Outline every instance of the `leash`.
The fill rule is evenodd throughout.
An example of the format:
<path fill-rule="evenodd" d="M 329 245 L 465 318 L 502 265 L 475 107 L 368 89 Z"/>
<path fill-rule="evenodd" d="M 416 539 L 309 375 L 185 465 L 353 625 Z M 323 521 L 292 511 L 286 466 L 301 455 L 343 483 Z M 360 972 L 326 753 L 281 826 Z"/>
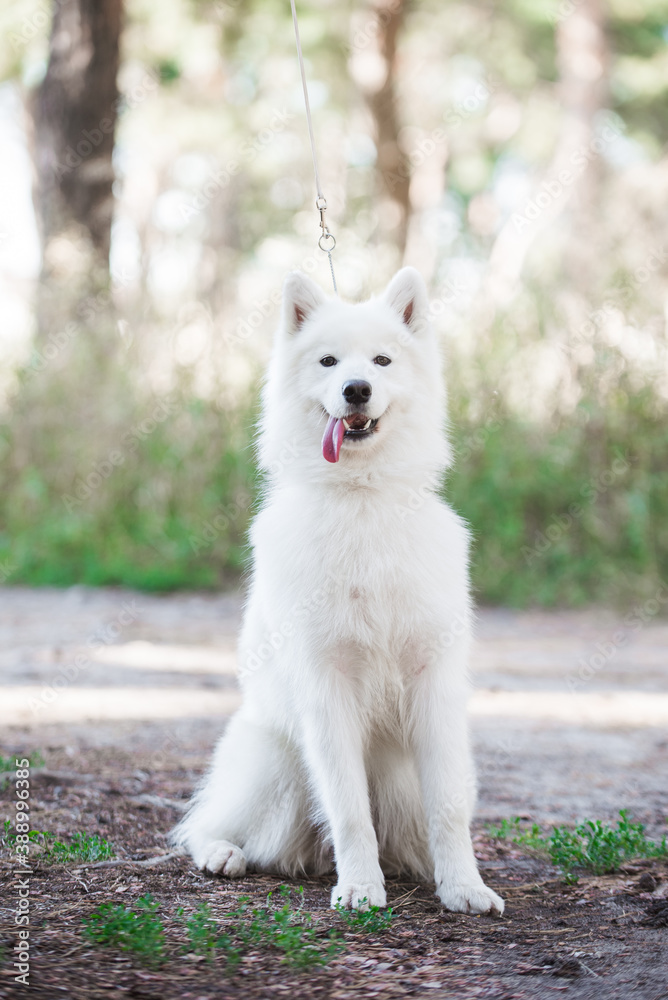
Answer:
<path fill-rule="evenodd" d="M 315 204 L 320 216 L 320 225 L 322 232 L 318 241 L 319 248 L 328 255 L 330 270 L 335 294 L 338 296 L 338 290 L 333 266 L 332 253 L 336 246 L 336 239 L 329 230 L 325 218 L 327 204 L 321 186 L 317 160 L 316 150 L 304 63 L 300 39 L 296 9 L 295 0 L 291 0 L 292 15 L 305 104 L 306 115 L 312 155 L 317 196 Z"/>

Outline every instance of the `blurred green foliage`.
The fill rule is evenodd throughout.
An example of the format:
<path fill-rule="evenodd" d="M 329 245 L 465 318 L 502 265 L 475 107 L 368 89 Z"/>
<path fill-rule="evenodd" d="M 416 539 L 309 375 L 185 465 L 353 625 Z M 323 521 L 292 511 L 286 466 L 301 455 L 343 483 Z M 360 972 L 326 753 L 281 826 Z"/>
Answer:
<path fill-rule="evenodd" d="M 124 461 L 88 493 L 86 479 L 94 482 L 115 441 L 60 493 L 57 461 L 62 442 L 56 431 L 44 445 L 52 448 L 51 459 L 25 465 L 6 492 L 4 524 L 0 539 L 0 564 L 11 570 L 11 581 L 38 585 L 67 586 L 78 582 L 89 585 L 123 585 L 160 592 L 181 587 L 217 587 L 235 583 L 245 559 L 245 533 L 254 493 L 255 476 L 250 443 L 251 416 L 245 411 L 236 413 L 189 399 L 145 437 L 132 438 L 131 451 L 123 451 L 123 432 L 117 439 Z M 11 448 L 11 430 L 3 427 L 3 443 Z M 76 435 L 75 429 L 68 436 L 71 445 Z"/>
<path fill-rule="evenodd" d="M 455 427 L 455 447 L 463 454 L 449 477 L 446 495 L 469 522 L 474 534 L 472 582 L 479 598 L 486 602 L 515 605 L 580 605 L 595 601 L 624 606 L 636 600 L 650 598 L 668 577 L 668 473 L 665 460 L 668 447 L 668 428 L 644 409 L 642 399 L 632 399 L 625 412 L 599 414 L 601 420 L 593 422 L 583 406 L 573 421 L 545 431 L 509 418 L 482 430 L 478 427 Z"/>
<path fill-rule="evenodd" d="M 517 605 L 576 605 L 596 600 L 620 605 L 652 596 L 668 575 L 668 425 L 657 416 L 651 393 L 622 396 L 615 410 L 608 407 L 595 412 L 583 401 L 571 418 L 546 429 L 501 412 L 480 423 L 466 422 L 464 400 L 452 399 L 452 424 L 455 464 L 447 479 L 444 494 L 472 526 L 474 590 L 481 601 Z M 5 499 L 5 524 L 0 539 L 0 563 L 12 568 L 11 581 L 38 585 L 119 584 L 150 590 L 234 585 L 246 561 L 245 534 L 259 490 L 252 443 L 255 406 L 233 409 L 174 395 L 171 412 L 144 437 L 118 427 L 115 437 L 102 427 L 96 441 L 106 445 L 69 480 L 60 480 L 62 439 L 59 427 L 42 428 L 42 454 L 8 482 L 6 465 L 0 463 Z M 77 488 L 117 445 L 125 458 L 79 503 Z M 68 447 L 81 448 L 90 429 L 81 426 L 67 434 Z M 2 428 L 5 454 L 11 454 L 11 427 Z M 135 411 L 131 428 L 154 426 Z M 154 400 L 145 403 L 146 414 L 156 413 Z"/>
<path fill-rule="evenodd" d="M 398 143 L 411 168 L 412 250 L 436 300 L 446 304 L 436 323 L 447 348 L 454 464 L 444 492 L 474 529 L 473 580 L 481 601 L 543 605 L 646 601 L 668 577 L 668 450 L 665 276 L 668 8 L 667 0 L 511 0 L 507 3 L 428 0 L 408 4 L 399 37 L 395 84 Z M 154 590 L 235 584 L 247 560 L 246 530 L 259 490 L 252 445 L 257 380 L 278 314 L 276 295 L 285 272 L 317 254 L 312 171 L 288 5 L 278 0 L 127 0 L 119 87 L 130 96 L 119 117 L 112 291 L 54 307 L 53 334 L 62 336 L 61 317 L 75 317 L 79 332 L 42 371 L 27 358 L 15 384 L 0 371 L 0 582 L 42 585 L 121 584 Z M 364 89 L 373 82 L 379 15 L 363 3 L 301 4 L 300 15 L 323 177 L 338 241 L 336 270 L 344 296 L 354 298 L 379 290 L 403 260 L 392 224 L 392 199 L 378 172 L 373 119 Z M 27 109 L 48 57 L 48 18 L 28 0 L 19 0 L 1 16 L 0 77 L 12 81 Z M 600 139 L 601 113 L 618 136 L 598 150 L 580 179 L 551 200 L 554 218 L 531 223 L 526 247 L 502 242 L 546 177 L 554 183 L 557 150 Z M 569 18 L 601 12 L 601 53 L 578 50 L 569 64 Z M 495 300 L 488 290 L 514 256 L 518 277 Z M 563 72 L 581 67 L 578 96 L 564 101 Z M 605 79 L 590 90 L 581 84 L 600 56 Z M 71 247 L 65 255 L 72 285 L 84 274 Z M 577 99 L 590 132 L 572 138 Z M 316 279 L 327 282 L 326 262 L 317 261 Z"/>

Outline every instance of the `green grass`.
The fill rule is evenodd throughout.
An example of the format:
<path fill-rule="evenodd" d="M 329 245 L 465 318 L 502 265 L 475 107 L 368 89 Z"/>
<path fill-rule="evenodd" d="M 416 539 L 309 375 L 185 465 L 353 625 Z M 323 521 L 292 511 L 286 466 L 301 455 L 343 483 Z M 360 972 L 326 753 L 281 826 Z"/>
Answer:
<path fill-rule="evenodd" d="M 522 827 L 522 820 L 519 816 L 511 819 L 502 819 L 498 827 L 488 825 L 488 833 L 494 839 L 507 839 L 519 845 L 534 849 L 541 849 L 543 841 L 539 825 L 534 823 L 529 827 Z"/>
<path fill-rule="evenodd" d="M 179 588 L 217 588 L 237 581 L 246 559 L 246 530 L 257 487 L 251 440 L 254 415 L 248 407 L 229 412 L 217 404 L 176 396 L 168 414 L 146 434 L 136 434 L 159 403 L 154 399 L 143 403 L 131 395 L 122 408 L 117 400 L 111 403 L 112 416 L 90 401 L 90 421 L 69 425 L 67 398 L 60 399 L 56 385 L 50 404 L 60 403 L 47 413 L 18 462 L 14 449 L 20 449 L 20 422 L 0 427 L 0 581 L 40 586 L 121 585 L 149 591 L 167 591 Z M 80 502 L 76 490 L 101 467 L 109 474 Z M 121 455 L 122 464 L 111 466 L 109 454 Z M 64 456 L 61 441 L 66 438 L 70 444 Z M 75 506 L 62 498 L 74 497 Z"/>
<path fill-rule="evenodd" d="M 655 415 L 648 400 L 628 399 L 616 409 L 593 413 L 585 401 L 567 422 L 556 422 L 548 428 L 536 428 L 504 413 L 483 432 L 462 415 L 453 414 L 454 467 L 446 480 L 445 495 L 470 524 L 473 533 L 472 580 L 481 601 L 514 606 L 577 606 L 597 602 L 628 608 L 652 598 L 662 585 L 665 615 L 668 579 L 668 471 L 663 457 L 668 449 L 668 421 Z"/>
<path fill-rule="evenodd" d="M 188 944 L 184 946 L 184 950 L 193 952 L 204 957 L 209 961 L 213 960 L 217 953 L 223 958 L 227 972 L 234 972 L 240 963 L 242 951 L 240 944 L 235 942 L 230 934 L 222 933 L 219 926 L 212 917 L 210 907 L 206 904 L 201 904 L 194 913 L 184 920 Z M 177 917 L 183 919 L 183 907 L 177 911 Z"/>
<path fill-rule="evenodd" d="M 114 857 L 116 852 L 111 843 L 95 834 L 89 834 L 77 832 L 70 837 L 70 842 L 66 844 L 55 840 L 49 841 L 45 857 L 55 863 L 69 863 L 73 862 L 86 863 L 108 860 Z"/>
<path fill-rule="evenodd" d="M 30 843 L 38 849 L 40 860 L 52 864 L 91 863 L 112 859 L 115 855 L 115 849 L 111 843 L 95 834 L 75 832 L 67 843 L 56 840 L 55 835 L 49 832 L 32 830 L 28 833 Z M 3 846 L 11 850 L 16 843 L 17 835 L 12 829 L 11 821 L 5 820 L 2 838 Z"/>
<path fill-rule="evenodd" d="M 23 755 L 15 755 L 8 757 L 0 756 L 0 772 L 6 772 L 17 770 L 16 760 L 29 759 L 31 768 L 42 767 L 46 764 L 44 757 L 40 751 L 33 751 L 31 755 L 27 758 Z"/>
<path fill-rule="evenodd" d="M 5 820 L 3 826 L 3 830 L 0 836 L 0 842 L 5 849 L 13 850 L 17 842 L 17 835 L 12 828 L 12 824 L 10 820 Z M 28 835 L 29 843 L 37 846 L 43 852 L 46 846 L 47 838 L 51 835 L 38 831 L 29 831 Z"/>
<path fill-rule="evenodd" d="M 303 888 L 299 887 L 294 891 L 296 895 L 296 906 L 293 902 L 292 892 L 288 886 L 282 885 L 278 891 L 280 903 L 276 906 L 274 893 L 268 894 L 266 907 L 248 910 L 248 898 L 243 898 L 235 916 L 246 919 L 244 923 L 238 924 L 231 935 L 238 938 L 246 948 L 253 947 L 267 948 L 277 951 L 283 964 L 301 968 L 325 964 L 343 948 L 334 930 L 323 932 L 314 925 L 312 915 L 303 908 Z"/>
<path fill-rule="evenodd" d="M 345 948 L 338 929 L 319 924 L 304 906 L 304 889 L 281 885 L 276 892 L 269 892 L 265 906 L 252 907 L 248 896 L 241 896 L 236 907 L 217 921 L 207 903 L 200 904 L 195 911 L 187 915 L 182 906 L 177 910 L 174 923 L 181 931 L 181 951 L 202 956 L 210 962 L 221 962 L 225 972 L 233 976 L 245 956 L 257 951 L 274 953 L 282 965 L 301 970 L 325 965 Z M 166 959 L 165 927 L 157 915 L 158 905 L 149 895 L 140 898 L 133 907 L 105 904 L 84 920 L 84 935 L 96 944 L 134 953 L 146 963 L 156 965 Z M 336 909 L 347 930 L 376 935 L 390 929 L 393 910 L 371 907 L 366 910 L 345 910 L 339 905 Z"/>
<path fill-rule="evenodd" d="M 605 874 L 615 872 L 626 862 L 639 858 L 668 857 L 668 847 L 665 835 L 658 843 L 647 838 L 643 824 L 630 822 L 627 810 L 620 810 L 620 818 L 616 826 L 597 820 L 586 820 L 571 828 L 564 825 L 554 827 L 548 837 L 543 836 L 537 823 L 523 829 L 521 818 L 503 820 L 499 827 L 489 827 L 489 834 L 496 839 L 508 839 L 520 846 L 548 857 L 567 882 L 576 883 L 581 873 Z"/>
<path fill-rule="evenodd" d="M 9 422 L 0 423 L 0 581 L 37 585 L 123 585 L 153 591 L 236 585 L 247 560 L 246 532 L 260 491 L 252 441 L 257 405 L 253 388 L 244 402 L 231 407 L 195 398 L 188 383 L 177 388 L 149 433 L 135 433 L 165 400 L 146 398 L 119 372 L 91 382 L 84 358 L 74 387 L 70 383 L 77 371 L 34 381 L 17 401 Z M 480 601 L 521 606 L 581 605 L 593 601 L 627 607 L 654 599 L 658 587 L 668 587 L 668 420 L 657 394 L 623 381 L 602 400 L 597 385 L 584 386 L 581 401 L 567 417 L 552 416 L 544 425 L 525 421 L 501 401 L 487 414 L 487 400 L 497 398 L 492 389 L 511 357 L 481 362 L 480 384 L 467 390 L 465 374 L 451 371 L 450 422 L 455 461 L 442 492 L 473 528 L 472 577 Z M 116 450 L 123 460 L 71 510 L 64 501 Z"/>
<path fill-rule="evenodd" d="M 138 899 L 134 909 L 124 906 L 108 904 L 103 904 L 90 917 L 84 919 L 84 934 L 90 940 L 99 945 L 133 953 L 142 959 L 146 964 L 157 965 L 163 962 L 166 957 L 164 928 L 161 919 L 155 914 L 159 904 L 148 894 Z"/>
<path fill-rule="evenodd" d="M 276 893 L 268 893 L 266 906 L 252 908 L 248 896 L 241 897 L 236 908 L 226 913 L 222 924 L 215 919 L 208 904 L 202 904 L 192 913 L 186 916 L 182 907 L 176 912 L 176 924 L 185 930 L 185 939 L 181 950 L 203 956 L 210 962 L 221 960 L 228 975 L 235 972 L 244 956 L 254 951 L 268 951 L 276 954 L 281 963 L 299 970 L 324 965 L 344 948 L 336 929 L 318 927 L 310 912 L 304 910 L 303 887 L 292 889 L 282 884 Z M 158 905 L 148 895 L 138 900 L 135 909 L 106 903 L 84 921 L 84 932 L 88 938 L 98 944 L 136 953 L 142 958 L 155 964 L 165 958 L 165 940 L 163 924 L 156 915 Z M 389 924 L 385 915 L 374 912 L 362 926 L 368 931 L 385 929 Z M 373 917 L 378 923 L 373 927 Z"/>
<path fill-rule="evenodd" d="M 360 908 L 348 909 L 342 906 L 339 898 L 335 908 L 340 917 L 350 930 L 370 934 L 383 932 L 391 927 L 393 913 L 392 908 L 384 908 L 376 906 L 370 906 L 363 908 L 367 903 L 366 897 L 363 899 Z"/>

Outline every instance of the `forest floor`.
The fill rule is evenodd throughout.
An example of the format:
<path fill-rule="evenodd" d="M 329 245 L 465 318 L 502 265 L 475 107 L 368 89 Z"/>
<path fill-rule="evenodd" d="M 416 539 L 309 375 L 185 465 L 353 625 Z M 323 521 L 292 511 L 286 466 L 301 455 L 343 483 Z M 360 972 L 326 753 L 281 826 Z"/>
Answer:
<path fill-rule="evenodd" d="M 547 827 L 589 818 L 613 821 L 623 808 L 655 838 L 663 836 L 668 808 L 668 625 L 645 606 L 625 620 L 607 610 L 568 612 L 482 610 L 474 660 L 471 720 L 480 787 L 473 837 L 483 876 L 507 901 L 502 919 L 445 913 L 428 886 L 390 880 L 387 899 L 394 911 L 390 926 L 369 932 L 349 926 L 327 907 L 332 878 L 288 880 L 253 874 L 232 883 L 205 876 L 180 857 L 146 868 L 137 862 L 169 854 L 166 837 L 209 758 L 216 738 L 236 703 L 234 642 L 240 607 L 239 595 L 178 594 L 158 597 L 111 589 L 54 591 L 3 588 L 0 612 L 0 753 L 6 759 L 33 757 L 29 799 L 32 829 L 49 832 L 66 843 L 77 833 L 97 834 L 113 844 L 117 863 L 104 867 L 76 860 L 50 862 L 34 844 L 30 877 L 30 987 L 15 982 L 17 863 L 8 848 L 0 852 L 0 997 L 70 998 L 292 998 L 433 997 L 531 1000 L 544 997 L 668 999 L 668 863 L 657 860 L 630 862 L 614 875 L 583 875 L 569 886 L 548 861 L 490 834 L 489 825 L 518 815 Z M 276 948 L 250 944 L 233 971 L 219 948 L 211 961 L 188 945 L 183 921 L 204 903 L 224 931 L 242 896 L 259 909 L 282 883 L 304 888 L 304 910 L 311 912 L 318 942 L 334 928 L 339 948 L 326 964 L 301 970 L 285 963 Z M 82 922 L 103 904 L 132 907 L 150 892 L 165 930 L 164 960 L 152 963 L 129 952 L 91 943 Z M 14 815 L 15 777 L 10 770 L 0 782 L 0 823 Z"/>

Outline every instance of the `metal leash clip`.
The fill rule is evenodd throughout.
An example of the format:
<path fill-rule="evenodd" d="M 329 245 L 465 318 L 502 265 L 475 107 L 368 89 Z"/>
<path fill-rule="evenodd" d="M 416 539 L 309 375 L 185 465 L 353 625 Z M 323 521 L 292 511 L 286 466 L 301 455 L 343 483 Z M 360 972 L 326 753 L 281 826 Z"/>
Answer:
<path fill-rule="evenodd" d="M 328 253 L 332 252 L 336 245 L 336 240 L 332 233 L 328 230 L 325 218 L 325 214 L 327 207 L 326 199 L 323 197 L 318 197 L 315 202 L 316 207 L 320 214 L 320 225 L 322 229 L 322 233 L 319 239 L 318 244 L 321 250 Z M 332 242 L 328 246 L 328 241 Z M 325 245 L 322 244 L 324 240 Z"/>
<path fill-rule="evenodd" d="M 328 230 L 325 218 L 325 214 L 327 207 L 326 199 L 322 196 L 318 196 L 315 203 L 316 207 L 320 214 L 320 224 L 322 231 L 318 241 L 319 248 L 328 255 L 330 268 L 334 291 L 338 296 L 338 290 L 333 266 L 332 253 L 336 246 L 336 240 L 332 233 Z"/>

